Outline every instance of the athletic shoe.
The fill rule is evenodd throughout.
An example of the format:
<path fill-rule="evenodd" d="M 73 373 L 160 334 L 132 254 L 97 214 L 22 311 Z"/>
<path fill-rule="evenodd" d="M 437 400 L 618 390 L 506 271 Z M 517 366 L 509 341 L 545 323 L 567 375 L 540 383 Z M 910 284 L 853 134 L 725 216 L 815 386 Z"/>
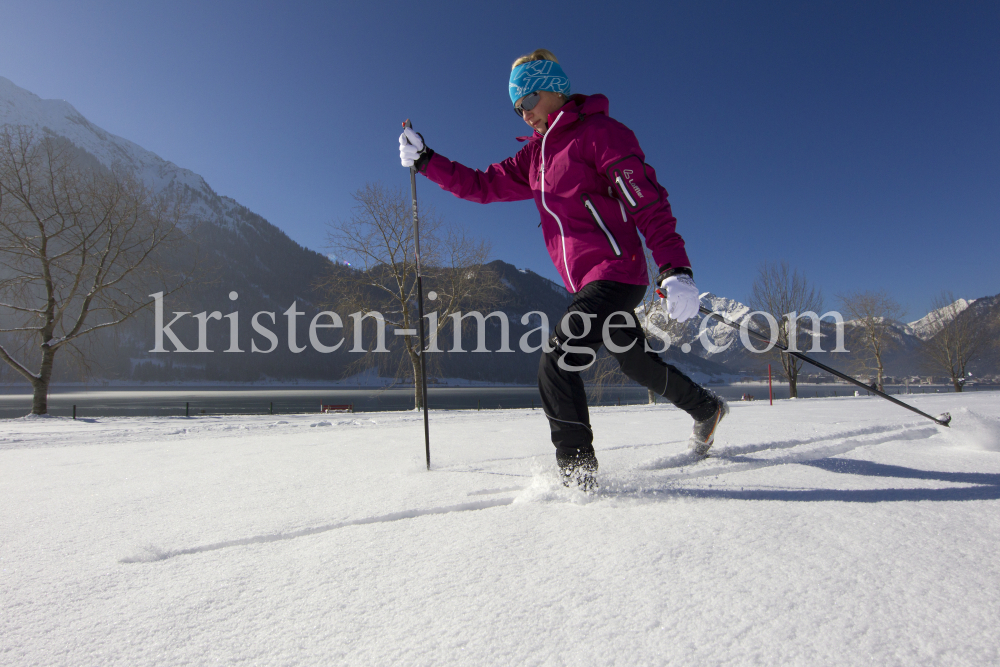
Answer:
<path fill-rule="evenodd" d="M 695 422 L 693 428 L 692 434 L 689 440 L 689 448 L 695 454 L 703 457 L 707 455 L 714 442 L 715 433 L 718 425 L 721 421 L 729 412 L 728 405 L 722 397 L 718 398 L 718 406 L 712 416 L 704 420 Z"/>

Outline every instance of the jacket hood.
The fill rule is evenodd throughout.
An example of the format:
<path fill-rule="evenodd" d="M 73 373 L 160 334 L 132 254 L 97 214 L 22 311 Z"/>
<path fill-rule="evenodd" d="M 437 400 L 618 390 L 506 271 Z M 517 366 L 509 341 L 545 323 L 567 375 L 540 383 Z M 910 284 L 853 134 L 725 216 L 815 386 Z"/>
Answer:
<path fill-rule="evenodd" d="M 577 95 L 570 96 L 570 101 L 560 110 L 565 110 L 569 111 L 568 107 L 572 104 L 576 105 L 579 114 L 584 115 L 602 114 L 609 115 L 609 101 L 607 97 L 601 94 L 589 95 L 591 96 Z"/>
<path fill-rule="evenodd" d="M 572 121 L 579 120 L 588 115 L 599 114 L 609 115 L 609 101 L 607 97 L 601 94 L 587 95 L 576 94 L 571 96 L 565 105 L 548 116 L 548 126 L 550 127 L 561 112 L 569 116 L 576 116 L 571 119 L 567 118 L 561 126 L 567 125 Z M 517 141 L 539 140 L 544 136 L 536 130 L 532 135 L 517 137 Z"/>

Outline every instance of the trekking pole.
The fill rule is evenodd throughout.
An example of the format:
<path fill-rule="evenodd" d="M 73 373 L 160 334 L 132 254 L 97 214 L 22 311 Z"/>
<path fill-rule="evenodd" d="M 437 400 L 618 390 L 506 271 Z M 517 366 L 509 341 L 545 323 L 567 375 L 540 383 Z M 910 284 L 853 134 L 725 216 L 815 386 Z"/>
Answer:
<path fill-rule="evenodd" d="M 428 412 L 425 354 L 427 348 L 424 318 L 422 281 L 419 242 L 419 225 L 416 186 L 416 166 L 410 166 L 410 178 L 413 215 L 414 242 L 417 294 L 420 349 L 420 373 L 421 377 L 420 390 L 421 401 L 423 408 L 423 415 L 425 442 L 426 466 L 430 471 L 429 419 Z M 413 128 L 408 118 L 403 124 L 404 128 Z"/>
<path fill-rule="evenodd" d="M 796 351 L 792 351 L 780 343 L 775 343 L 774 347 L 788 354 L 804 361 L 855 385 L 873 393 L 902 407 L 929 419 L 940 425 L 947 427 L 952 418 L 950 413 L 945 412 L 938 417 L 934 417 L 877 389 L 873 389 L 864 383 L 808 357 Z M 734 329 L 741 330 L 742 326 L 728 319 L 724 316 L 709 309 L 704 306 L 700 306 L 699 311 L 704 314 L 715 318 Z M 747 332 L 759 340 L 771 344 L 771 339 L 751 328 L 748 321 L 746 327 Z"/>

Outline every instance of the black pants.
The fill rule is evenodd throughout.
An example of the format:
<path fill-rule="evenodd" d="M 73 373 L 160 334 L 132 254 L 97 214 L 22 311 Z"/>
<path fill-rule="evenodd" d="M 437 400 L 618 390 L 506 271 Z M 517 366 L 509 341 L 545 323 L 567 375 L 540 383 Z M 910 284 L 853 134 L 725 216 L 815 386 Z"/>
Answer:
<path fill-rule="evenodd" d="M 593 454 L 593 434 L 590 426 L 585 387 L 579 372 L 588 368 L 604 341 L 605 323 L 608 322 L 609 351 L 628 377 L 666 399 L 698 420 L 710 418 L 716 408 L 715 397 L 672 366 L 665 363 L 654 353 L 645 351 L 645 337 L 635 318 L 634 309 L 643 299 L 647 287 L 608 281 L 595 281 L 584 286 L 567 309 L 567 316 L 560 321 L 551 340 L 554 350 L 542 355 L 539 367 L 539 388 L 543 405 L 550 424 L 552 441 L 556 448 L 557 459 L 575 458 Z M 620 313 L 631 315 L 631 326 L 624 326 L 628 319 Z"/>

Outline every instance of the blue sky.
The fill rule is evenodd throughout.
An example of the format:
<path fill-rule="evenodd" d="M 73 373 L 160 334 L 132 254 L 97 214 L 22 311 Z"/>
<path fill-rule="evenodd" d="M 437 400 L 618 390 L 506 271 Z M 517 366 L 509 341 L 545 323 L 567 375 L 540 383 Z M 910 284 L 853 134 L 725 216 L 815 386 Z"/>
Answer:
<path fill-rule="evenodd" d="M 512 59 L 541 46 L 555 51 L 578 92 L 607 94 L 612 115 L 633 129 L 669 195 L 701 289 L 743 300 L 762 260 L 788 260 L 823 290 L 830 308 L 839 292 L 885 288 L 918 318 L 943 288 L 968 298 L 1000 294 L 1000 36 L 1000 4 L 993 2 L 768 2 L 550 3 L 48 2 L 4 2 L 0 34 L 0 74 L 44 98 L 65 98 L 91 121 L 205 177 L 213 188 L 262 215 L 303 245 L 325 252 L 326 223 L 349 214 L 352 192 L 370 180 L 408 187 L 408 173 L 398 163 L 396 139 L 401 121 L 409 116 L 434 150 L 470 166 L 484 168 L 515 153 L 526 127 L 510 109 L 506 84 Z M 480 205 L 459 201 L 422 178 L 418 183 L 420 201 L 492 242 L 494 256 L 559 281 L 542 244 L 534 203 Z"/>

